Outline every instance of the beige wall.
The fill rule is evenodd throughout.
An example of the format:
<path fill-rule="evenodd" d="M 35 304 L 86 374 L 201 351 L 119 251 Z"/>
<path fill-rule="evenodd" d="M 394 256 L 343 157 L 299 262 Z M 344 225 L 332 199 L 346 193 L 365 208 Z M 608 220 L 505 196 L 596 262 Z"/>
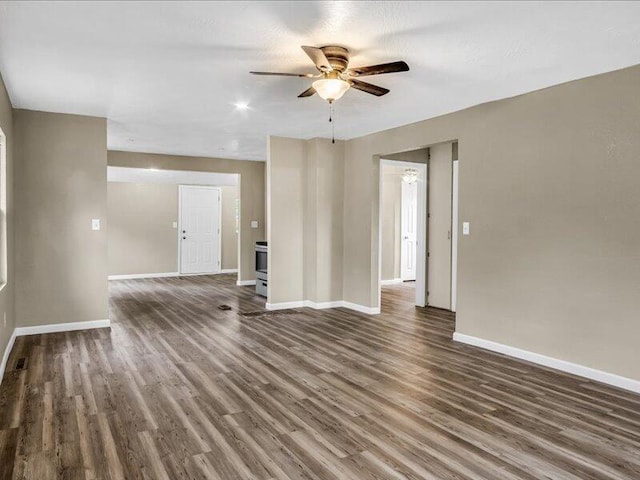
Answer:
<path fill-rule="evenodd" d="M 238 268 L 238 243 L 239 239 L 236 221 L 236 200 L 239 199 L 239 188 L 236 186 L 221 186 L 222 217 L 221 220 L 221 268 L 224 270 L 232 270 Z"/>
<path fill-rule="evenodd" d="M 391 154 L 386 154 L 382 157 L 385 159 L 407 162 L 418 163 L 426 164 L 428 159 L 429 150 L 426 148 L 421 148 L 419 149 L 411 150 L 403 152 Z"/>
<path fill-rule="evenodd" d="M 239 279 L 245 281 L 255 279 L 255 241 L 265 241 L 265 163 L 261 162 L 198 157 L 191 157 L 128 152 L 108 151 L 108 164 L 111 166 L 198 171 L 239 174 L 240 182 L 240 236 L 241 254 L 239 272 Z M 258 220 L 259 228 L 251 229 L 251 220 Z"/>
<path fill-rule="evenodd" d="M 108 238 L 109 260 L 109 275 L 122 275 L 156 273 L 171 273 L 178 272 L 178 231 L 171 225 L 178 220 L 178 185 L 164 184 L 141 184 L 108 182 L 108 213 L 109 225 Z M 238 188 L 234 186 L 223 186 L 221 190 L 222 206 L 221 231 L 222 269 L 237 269 L 238 237 L 236 232 L 235 201 L 238 196 Z"/>
<path fill-rule="evenodd" d="M 27 326 L 108 319 L 107 302 L 107 239 L 106 120 L 100 118 L 20 110 L 14 110 L 17 157 L 15 175 L 16 199 L 16 235 L 19 241 L 16 245 L 16 287 L 15 294 L 17 326 Z M 101 219 L 102 227 L 101 231 L 91 231 L 92 218 Z"/>
<path fill-rule="evenodd" d="M 108 211 L 109 229 L 108 233 L 109 275 L 120 275 L 177 272 L 177 231 L 171 224 L 178 221 L 178 185 L 120 183 L 108 182 Z"/>
<path fill-rule="evenodd" d="M 401 244 L 401 216 L 402 190 L 401 186 L 404 167 L 399 167 L 383 166 L 382 179 L 382 201 L 380 206 L 381 212 L 381 280 L 388 280 L 399 279 L 401 276 L 400 266 Z"/>
<path fill-rule="evenodd" d="M 637 340 L 640 336 L 637 308 L 640 288 L 640 229 L 635 219 L 640 218 L 638 186 L 640 175 L 640 95 L 640 67 L 635 67 L 584 79 L 348 141 L 346 145 L 344 234 L 345 300 L 372 306 L 377 305 L 378 237 L 378 170 L 374 156 L 458 139 L 459 143 L 459 220 L 471 222 L 471 236 L 464 236 L 459 232 L 457 331 L 467 334 L 635 379 L 640 380 Z"/>
<path fill-rule="evenodd" d="M 268 239 L 269 248 L 268 265 L 268 302 L 272 304 L 304 300 L 305 281 L 304 276 L 304 227 L 306 176 L 306 142 L 303 140 L 268 137 L 267 178 L 268 189 L 267 193 Z"/>
<path fill-rule="evenodd" d="M 7 272 L 6 285 L 0 291 L 0 362 L 1 362 L 15 326 L 14 299 L 15 272 L 14 265 L 14 205 L 13 198 L 14 158 L 14 146 L 15 138 L 13 124 L 13 109 L 1 76 L 0 77 L 0 127 L 6 136 L 7 168 L 6 184 L 7 192 L 7 203 L 6 214 L 7 228 L 6 232 L 7 238 L 6 252 L 7 266 Z M 3 320 L 5 313 L 7 321 L 5 325 Z M 2 246 L 0 244 L 0 255 L 5 256 L 1 250 Z"/>

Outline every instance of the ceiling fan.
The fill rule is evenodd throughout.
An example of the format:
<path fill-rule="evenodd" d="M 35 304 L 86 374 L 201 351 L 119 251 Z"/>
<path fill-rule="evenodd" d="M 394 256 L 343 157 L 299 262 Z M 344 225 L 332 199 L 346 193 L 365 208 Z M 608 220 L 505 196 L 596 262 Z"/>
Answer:
<path fill-rule="evenodd" d="M 322 47 L 303 46 L 301 47 L 314 63 L 320 73 L 314 74 L 281 73 L 271 72 L 249 72 L 258 75 L 266 75 L 289 76 L 308 78 L 316 78 L 311 87 L 300 94 L 299 98 L 313 96 L 316 92 L 322 98 L 330 103 L 342 97 L 347 90 L 351 87 L 376 96 L 382 96 L 388 93 L 389 89 L 358 80 L 358 77 L 408 71 L 409 67 L 406 62 L 400 61 L 364 67 L 348 68 L 349 62 L 349 51 L 343 47 L 330 45 Z"/>

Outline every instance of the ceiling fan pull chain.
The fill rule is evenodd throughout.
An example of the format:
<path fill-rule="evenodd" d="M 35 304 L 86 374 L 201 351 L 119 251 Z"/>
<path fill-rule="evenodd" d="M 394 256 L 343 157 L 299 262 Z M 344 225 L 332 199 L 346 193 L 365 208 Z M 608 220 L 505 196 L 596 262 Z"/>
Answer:
<path fill-rule="evenodd" d="M 333 120 L 334 113 L 333 110 L 333 102 L 330 102 L 330 116 L 329 120 L 331 124 L 332 128 L 332 144 L 335 144 L 335 123 Z"/>

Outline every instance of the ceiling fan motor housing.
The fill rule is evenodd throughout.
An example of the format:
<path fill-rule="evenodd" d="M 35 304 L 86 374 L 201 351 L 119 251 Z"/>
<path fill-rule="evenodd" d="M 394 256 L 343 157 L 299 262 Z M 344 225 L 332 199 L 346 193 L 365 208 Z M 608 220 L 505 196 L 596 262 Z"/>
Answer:
<path fill-rule="evenodd" d="M 331 66 L 336 72 L 343 73 L 347 69 L 349 62 L 349 52 L 346 48 L 338 46 L 328 45 L 330 46 L 324 46 L 320 48 L 325 55 Z"/>

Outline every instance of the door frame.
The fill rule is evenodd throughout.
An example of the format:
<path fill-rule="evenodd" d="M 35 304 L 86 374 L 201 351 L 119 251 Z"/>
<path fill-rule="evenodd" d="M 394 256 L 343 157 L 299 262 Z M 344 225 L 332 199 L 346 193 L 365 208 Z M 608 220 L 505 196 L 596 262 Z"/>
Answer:
<path fill-rule="evenodd" d="M 383 166 L 400 166 L 408 168 L 415 168 L 419 174 L 417 198 L 417 223 L 416 270 L 415 293 L 415 305 L 422 307 L 426 306 L 426 290 L 427 256 L 426 252 L 427 246 L 427 203 L 428 171 L 426 163 L 407 162 L 380 158 L 379 173 L 379 192 L 378 225 L 378 295 L 381 300 L 381 292 L 382 282 L 381 278 L 382 266 L 382 207 Z"/>
<path fill-rule="evenodd" d="M 180 276 L 210 275 L 213 274 L 220 273 L 222 269 L 221 265 L 222 261 L 222 192 L 220 187 L 201 185 L 178 185 L 178 217 L 177 246 L 178 272 Z M 218 270 L 212 272 L 196 273 L 182 273 L 181 237 L 182 235 L 182 195 L 183 189 L 191 188 L 215 190 L 219 191 L 218 192 L 218 253 L 219 265 Z"/>
<path fill-rule="evenodd" d="M 456 313 L 457 305 L 457 276 L 458 254 L 458 238 L 459 194 L 459 160 L 453 160 L 452 165 L 452 199 L 451 246 L 451 311 Z"/>

